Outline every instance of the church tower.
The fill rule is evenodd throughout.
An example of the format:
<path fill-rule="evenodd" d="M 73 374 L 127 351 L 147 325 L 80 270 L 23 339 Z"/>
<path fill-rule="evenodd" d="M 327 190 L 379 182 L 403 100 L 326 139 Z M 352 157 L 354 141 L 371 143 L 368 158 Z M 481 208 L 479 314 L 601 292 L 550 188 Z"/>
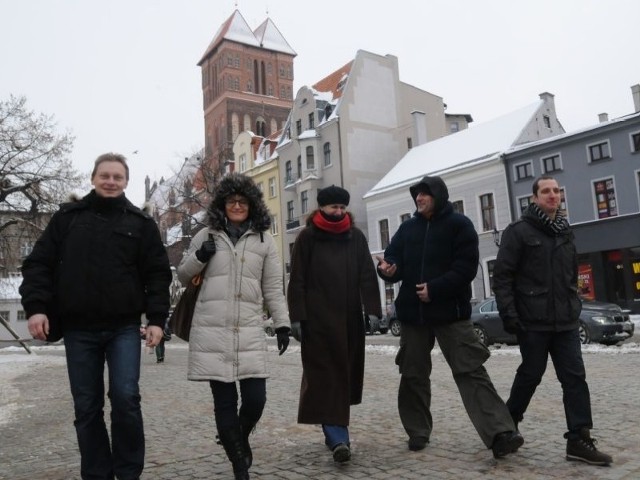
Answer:
<path fill-rule="evenodd" d="M 247 130 L 266 137 L 283 128 L 293 104 L 293 61 L 296 54 L 269 17 L 262 24 L 252 31 L 239 11 L 235 11 L 221 26 L 198 64 L 201 68 L 205 133 L 204 161 L 218 172 L 226 170 L 228 165 L 233 164 L 233 142 L 240 132 Z"/>

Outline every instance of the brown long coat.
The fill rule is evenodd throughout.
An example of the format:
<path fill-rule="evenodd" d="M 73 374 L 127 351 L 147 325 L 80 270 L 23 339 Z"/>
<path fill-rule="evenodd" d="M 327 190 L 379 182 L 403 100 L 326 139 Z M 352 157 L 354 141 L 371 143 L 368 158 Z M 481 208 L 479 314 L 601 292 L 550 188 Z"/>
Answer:
<path fill-rule="evenodd" d="M 365 339 L 363 309 L 366 313 L 381 316 L 381 307 L 377 276 L 365 235 L 353 226 L 350 231 L 342 234 L 332 234 L 319 229 L 309 221 L 306 228 L 298 235 L 292 253 L 290 279 L 287 296 L 291 322 L 300 322 L 302 330 L 301 354 L 303 370 L 298 417 L 298 422 L 308 424 L 349 425 L 350 405 L 361 404 L 362 396 L 364 371 L 364 347 Z"/>

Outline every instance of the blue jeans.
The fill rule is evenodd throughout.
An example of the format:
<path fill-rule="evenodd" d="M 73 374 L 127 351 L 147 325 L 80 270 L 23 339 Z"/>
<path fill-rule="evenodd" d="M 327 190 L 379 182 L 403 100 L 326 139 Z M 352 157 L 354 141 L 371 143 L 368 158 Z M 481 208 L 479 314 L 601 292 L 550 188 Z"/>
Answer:
<path fill-rule="evenodd" d="M 325 438 L 325 444 L 332 450 L 339 444 L 345 444 L 350 447 L 349 432 L 347 426 L 330 425 L 323 424 L 322 428 Z"/>
<path fill-rule="evenodd" d="M 66 331 L 64 338 L 68 371 L 75 412 L 75 425 L 81 457 L 81 476 L 83 480 L 112 480 L 114 476 L 120 480 L 139 479 L 144 466 L 145 443 L 139 391 L 141 344 L 138 324 L 112 330 L 90 331 Z M 108 367 L 109 397 L 111 404 L 111 446 L 104 418 L 104 372 L 105 358 Z"/>
<path fill-rule="evenodd" d="M 592 429 L 592 421 L 590 395 L 586 379 L 586 374 L 581 352 L 581 346 L 578 329 L 561 332 L 548 332 L 528 331 L 518 336 L 522 361 L 517 370 L 507 405 L 513 418 L 517 422 L 521 421 L 533 395 L 545 372 L 549 355 L 552 361 L 563 391 L 563 401 L 566 419 L 567 427 L 570 434 L 576 435 L 582 427 Z"/>

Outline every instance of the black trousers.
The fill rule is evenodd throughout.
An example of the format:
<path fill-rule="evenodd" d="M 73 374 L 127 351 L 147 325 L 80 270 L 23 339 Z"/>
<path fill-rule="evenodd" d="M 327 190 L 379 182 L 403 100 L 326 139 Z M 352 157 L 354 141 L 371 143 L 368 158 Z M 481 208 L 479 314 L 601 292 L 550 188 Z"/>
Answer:
<path fill-rule="evenodd" d="M 584 427 L 591 429 L 593 425 L 592 421 L 590 395 L 586 379 L 586 374 L 582 355 L 578 329 L 561 332 L 543 332 L 529 331 L 518 336 L 522 361 L 518 368 L 507 404 L 513 419 L 517 422 L 521 421 L 537 387 L 541 381 L 546 369 L 549 355 L 550 356 L 563 391 L 563 401 L 567 426 L 569 433 L 574 435 Z"/>
<path fill-rule="evenodd" d="M 266 403 L 266 378 L 247 378 L 239 381 L 241 401 L 240 409 L 238 406 L 238 390 L 236 382 L 230 382 L 210 381 L 210 385 L 213 395 L 215 420 L 218 431 L 239 427 L 240 423 L 240 417 L 252 423 L 257 423 L 261 417 Z"/>

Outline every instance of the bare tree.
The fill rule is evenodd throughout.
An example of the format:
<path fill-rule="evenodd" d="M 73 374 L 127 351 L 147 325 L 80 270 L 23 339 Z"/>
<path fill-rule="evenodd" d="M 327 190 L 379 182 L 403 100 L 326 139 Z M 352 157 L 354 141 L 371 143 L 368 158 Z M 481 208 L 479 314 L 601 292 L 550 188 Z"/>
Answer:
<path fill-rule="evenodd" d="M 0 277 L 18 271 L 23 259 L 31 250 L 35 242 L 48 222 L 51 214 L 70 193 L 81 185 L 81 177 L 73 168 L 69 156 L 73 146 L 74 137 L 68 133 L 56 133 L 56 125 L 52 117 L 34 112 L 27 108 L 25 97 L 10 96 L 8 100 L 0 100 Z"/>
<path fill-rule="evenodd" d="M 53 117 L 31 111 L 27 108 L 25 97 L 16 97 L 12 95 L 7 101 L 0 101 L 0 209 L 4 214 L 0 224 L 0 233 L 14 223 L 31 221 L 43 213 L 54 211 L 59 203 L 63 201 L 70 191 L 79 186 L 81 182 L 79 174 L 74 169 L 68 156 L 72 150 L 74 138 L 70 133 L 58 134 L 55 130 L 56 126 Z M 11 212 L 16 212 L 15 216 L 7 215 Z"/>

